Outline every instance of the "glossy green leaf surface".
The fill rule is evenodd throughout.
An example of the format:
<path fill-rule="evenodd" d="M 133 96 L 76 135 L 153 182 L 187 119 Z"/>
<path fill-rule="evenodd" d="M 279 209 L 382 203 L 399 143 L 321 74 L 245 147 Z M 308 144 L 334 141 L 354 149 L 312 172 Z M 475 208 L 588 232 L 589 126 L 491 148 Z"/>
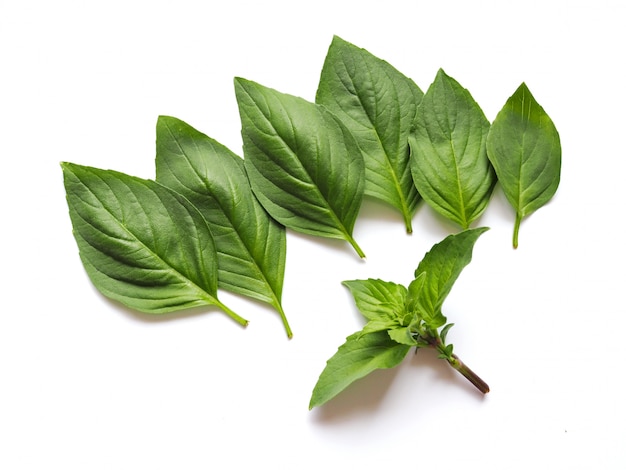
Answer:
<path fill-rule="evenodd" d="M 391 339 L 386 330 L 363 335 L 359 332 L 348 337 L 346 341 L 338 350 L 334 356 L 329 359 L 313 391 L 309 406 L 310 409 L 320 406 L 334 397 L 355 381 L 378 369 L 383 369 L 395 367 L 402 361 L 410 348 L 410 345 L 401 344 Z"/>
<path fill-rule="evenodd" d="M 506 103 L 495 119 L 488 136 L 487 145 L 488 155 L 494 167 L 501 186 L 508 200 L 516 211 L 516 221 L 514 230 L 513 245 L 517 248 L 519 227 L 522 219 L 548 202 L 556 192 L 560 181 L 561 161 L 561 148 L 559 134 L 552 120 L 532 95 L 526 84 L 522 83 Z"/>
<path fill-rule="evenodd" d="M 473 247 L 479 236 L 489 229 L 485 227 L 469 229 L 456 234 L 450 235 L 432 247 L 419 264 L 415 272 L 416 280 L 424 275 L 424 285 L 420 287 L 418 295 L 413 295 L 413 290 L 409 287 L 407 302 L 410 308 L 416 310 L 427 325 L 431 328 L 437 328 L 445 324 L 446 320 L 441 311 L 442 305 L 450 290 L 465 266 L 471 262 Z"/>
<path fill-rule="evenodd" d="M 367 51 L 335 36 L 330 46 L 324 63 L 316 96 L 316 102 L 325 106 L 341 119 L 355 137 L 364 155 L 366 171 L 365 193 L 395 207 L 402 215 L 408 232 L 412 231 L 411 221 L 420 198 L 412 178 L 409 163 L 408 135 L 414 123 L 417 107 L 423 96 L 421 89 L 411 80 L 388 63 L 376 57 Z"/>
<path fill-rule="evenodd" d="M 246 321 L 230 310 L 217 299 L 217 256 L 213 239 L 207 223 L 198 210 L 181 195 L 153 181 L 144 180 L 113 171 L 63 163 L 62 167 L 69 211 L 82 262 L 91 280 L 99 291 L 131 308 L 144 312 L 157 314 L 206 305 L 218 306 L 237 321 L 245 325 Z"/>
<path fill-rule="evenodd" d="M 281 314 L 288 336 L 292 335 L 281 304 L 286 252 L 285 229 L 270 217 L 257 200 L 250 187 L 242 159 L 224 146 L 175 117 L 160 116 L 157 123 L 156 180 L 184 196 L 197 207 L 208 223 L 215 241 L 217 253 L 219 286 L 230 291 L 242 294 L 271 304 Z"/>
<path fill-rule="evenodd" d="M 235 78 L 235 89 L 241 119 L 244 148 L 244 162 L 253 191 L 263 206 L 274 219 L 288 228 L 309 234 L 346 240 L 352 245 L 360 256 L 365 256 L 351 235 L 362 202 L 365 170 L 362 154 L 354 138 L 346 127 L 326 108 L 291 95 L 285 94 L 241 78 Z"/>
<path fill-rule="evenodd" d="M 465 229 L 480 216 L 486 207 L 496 181 L 495 173 L 487 156 L 486 143 L 490 125 L 483 112 L 467 90 L 440 69 L 435 80 L 426 92 L 417 112 L 416 125 L 409 138 L 411 153 L 411 166 L 414 182 L 423 199 L 436 211 Z"/>

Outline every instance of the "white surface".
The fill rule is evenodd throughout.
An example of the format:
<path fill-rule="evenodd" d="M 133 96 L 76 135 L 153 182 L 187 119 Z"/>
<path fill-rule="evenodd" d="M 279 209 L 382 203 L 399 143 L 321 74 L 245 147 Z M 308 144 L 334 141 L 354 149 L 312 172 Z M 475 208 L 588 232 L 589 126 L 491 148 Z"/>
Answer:
<path fill-rule="evenodd" d="M 0 320 L 0 469 L 140 469 L 275 468 L 280 469 L 357 468 L 626 469 L 624 369 L 626 320 L 623 232 L 625 155 L 622 143 L 625 126 L 624 5 L 621 1 L 426 2 L 267 2 L 0 0 L 0 126 L 3 298 Z M 252 321 L 246 331 L 217 311 L 152 318 L 136 314 L 102 298 L 85 277 L 71 233 L 59 161 L 70 161 L 153 178 L 154 128 L 158 114 L 175 115 L 241 154 L 240 126 L 232 82 L 236 75 L 312 100 L 323 60 L 334 33 L 390 62 L 426 90 L 440 66 L 469 89 L 490 120 L 523 80 L 558 125 L 563 145 L 562 183 L 554 200 L 522 224 L 519 250 L 510 248 L 513 216 L 498 189 L 480 224 L 492 227 L 477 243 L 472 264 L 462 274 L 443 310 L 456 325 L 448 335 L 458 354 L 490 384 L 493 392 L 482 398 L 444 363 L 423 350 L 394 370 L 376 373 L 356 384 L 322 409 L 308 412 L 308 399 L 320 371 L 345 337 L 363 325 L 341 280 L 371 277 L 406 283 L 426 250 L 454 229 L 422 205 L 414 220 L 415 234 L 407 236 L 396 213 L 367 202 L 354 234 L 368 258 L 361 262 L 347 245 L 289 233 L 284 305 L 296 336 L 288 342 L 278 318 L 269 308 L 224 294 L 220 297 Z"/>

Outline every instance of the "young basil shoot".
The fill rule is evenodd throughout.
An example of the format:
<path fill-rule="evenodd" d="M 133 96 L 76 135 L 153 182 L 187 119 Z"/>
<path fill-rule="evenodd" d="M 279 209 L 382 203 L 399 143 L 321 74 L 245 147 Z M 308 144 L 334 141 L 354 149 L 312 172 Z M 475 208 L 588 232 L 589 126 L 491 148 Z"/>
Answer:
<path fill-rule="evenodd" d="M 489 386 L 453 353 L 453 345 L 446 343 L 447 334 L 452 325 L 441 312 L 442 305 L 463 268 L 471 261 L 473 247 L 478 237 L 488 229 L 484 227 L 464 231 L 448 237 L 432 247 L 419 264 L 412 282 L 406 287 L 402 285 L 376 279 L 344 281 L 355 299 L 356 306 L 367 321 L 362 330 L 348 337 L 334 356 L 329 359 L 314 388 L 309 405 L 310 409 L 323 405 L 355 381 L 375 370 L 395 367 L 401 362 L 411 348 L 432 348 L 456 370 L 466 378 L 482 393 L 489 393 Z"/>

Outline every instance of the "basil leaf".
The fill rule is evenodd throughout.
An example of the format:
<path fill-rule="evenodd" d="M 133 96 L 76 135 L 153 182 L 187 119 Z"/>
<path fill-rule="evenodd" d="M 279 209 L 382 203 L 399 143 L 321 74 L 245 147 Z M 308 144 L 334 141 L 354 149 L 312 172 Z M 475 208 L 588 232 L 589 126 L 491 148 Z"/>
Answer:
<path fill-rule="evenodd" d="M 391 329 L 387 331 L 390 338 L 397 343 L 406 345 L 411 346 L 419 346 L 418 343 L 412 334 L 411 329 L 408 325 L 404 327 L 399 327 Z"/>
<path fill-rule="evenodd" d="M 370 321 L 381 320 L 385 321 L 399 319 L 404 313 L 405 301 L 407 290 L 404 286 L 390 282 L 374 279 L 363 280 L 343 281 L 342 284 L 348 287 L 354 298 L 358 309 L 364 317 Z"/>
<path fill-rule="evenodd" d="M 279 312 L 288 335 L 292 336 L 281 302 L 285 266 L 286 244 L 285 229 L 271 218 L 258 202 L 252 192 L 245 172 L 243 160 L 224 146 L 175 117 L 160 116 L 157 123 L 156 180 L 185 196 L 198 208 L 209 224 L 216 245 L 218 264 L 218 283 L 220 287 L 270 304 Z"/>
<path fill-rule="evenodd" d="M 508 100 L 493 122 L 487 141 L 488 155 L 495 169 L 498 179 L 507 198 L 516 212 L 513 240 L 513 246 L 518 247 L 518 236 L 521 220 L 548 202 L 556 192 L 560 181 L 561 161 L 561 148 L 559 135 L 553 122 L 531 93 L 526 84 L 522 84 Z"/>
<path fill-rule="evenodd" d="M 198 210 L 181 195 L 153 181 L 139 179 L 117 172 L 63 163 L 64 182 L 74 234 L 85 269 L 96 288 L 104 295 L 142 312 L 157 314 L 206 305 L 215 305 L 244 326 L 248 322 L 229 309 L 217 299 L 217 269 L 215 245 L 208 225 Z"/>
<path fill-rule="evenodd" d="M 403 216 L 407 232 L 412 232 L 411 220 L 420 198 L 412 179 L 409 161 L 408 134 L 414 122 L 417 105 L 422 100 L 423 93 L 415 83 L 386 62 L 376 57 L 367 51 L 335 36 L 330 46 L 324 63 L 316 96 L 316 102 L 325 106 L 338 116 L 354 135 L 364 155 L 366 171 L 365 194 L 381 200 L 398 209 Z"/>
<path fill-rule="evenodd" d="M 261 203 L 273 218 L 288 228 L 308 234 L 347 240 L 361 256 L 365 255 L 351 235 L 360 208 L 364 187 L 364 165 L 363 158 L 354 138 L 343 124 L 331 113 L 323 107 L 240 78 L 235 78 L 235 85 L 242 125 L 242 134 L 244 145 L 245 165 L 252 188 Z"/>
<path fill-rule="evenodd" d="M 435 329 L 445 324 L 446 319 L 441 312 L 442 305 L 463 268 L 471 262 L 473 246 L 480 235 L 489 229 L 487 227 L 469 229 L 447 237 L 432 247 L 419 264 L 415 272 L 416 280 L 424 275 L 424 285 L 419 291 L 419 296 L 411 297 L 412 290 L 410 288 L 408 301 L 413 303 L 419 311 L 424 321 L 430 328 Z"/>
<path fill-rule="evenodd" d="M 416 125 L 409 138 L 411 153 L 411 166 L 414 182 L 423 199 L 436 211 L 464 228 L 468 228 L 472 222 L 478 218 L 485 209 L 496 181 L 494 171 L 486 154 L 486 141 L 489 128 L 489 123 L 478 105 L 467 90 L 440 69 L 434 82 L 427 91 L 417 111 Z"/>
<path fill-rule="evenodd" d="M 322 405 L 334 397 L 355 381 L 365 376 L 375 370 L 395 367 L 402 361 L 410 348 L 410 345 L 401 344 L 391 339 L 386 331 L 381 331 L 374 333 L 363 335 L 356 333 L 348 337 L 346 341 L 328 361 L 314 388 L 310 402 L 309 409 Z"/>

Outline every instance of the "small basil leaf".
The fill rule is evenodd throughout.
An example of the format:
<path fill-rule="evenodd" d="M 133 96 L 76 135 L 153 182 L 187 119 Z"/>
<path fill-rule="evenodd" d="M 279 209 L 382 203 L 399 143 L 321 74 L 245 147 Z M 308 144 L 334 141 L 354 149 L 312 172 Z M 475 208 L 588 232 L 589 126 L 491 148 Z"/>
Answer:
<path fill-rule="evenodd" d="M 391 339 L 400 344 L 411 346 L 418 346 L 418 343 L 411 333 L 411 329 L 408 327 L 398 327 L 400 328 L 389 329 L 388 334 Z"/>
<path fill-rule="evenodd" d="M 406 287 L 395 283 L 374 279 L 369 279 L 365 280 L 361 280 L 345 281 L 341 283 L 349 289 L 353 296 L 357 307 L 363 316 L 370 321 L 379 320 L 386 321 L 391 320 L 395 321 L 403 317 L 407 291 Z"/>
<path fill-rule="evenodd" d="M 480 235 L 489 228 L 483 227 L 463 231 L 457 234 L 450 235 L 432 247 L 419 264 L 415 274 L 416 279 L 425 274 L 424 286 L 416 298 L 411 298 L 416 304 L 423 317 L 425 323 L 431 328 L 435 329 L 445 324 L 446 320 L 441 311 L 442 305 L 453 285 L 465 266 L 471 262 L 473 246 Z"/>
<path fill-rule="evenodd" d="M 409 285 L 407 290 L 406 303 L 406 311 L 411 312 L 419 318 L 421 318 L 424 312 L 420 312 L 421 305 L 419 302 L 420 297 L 425 285 L 426 277 L 426 273 L 421 271 Z"/>
<path fill-rule="evenodd" d="M 454 323 L 452 323 L 445 325 L 442 329 L 440 333 L 440 337 L 442 342 L 445 343 L 449 330 L 454 326 Z"/>
<path fill-rule="evenodd" d="M 483 112 L 467 90 L 440 69 L 435 80 L 426 93 L 418 109 L 415 127 L 409 138 L 411 153 L 411 168 L 415 184 L 422 197 L 436 211 L 464 228 L 469 228 L 470 224 L 479 217 L 486 207 L 496 181 L 495 174 L 486 153 L 486 141 L 490 125 Z"/>
<path fill-rule="evenodd" d="M 412 179 L 409 163 L 408 134 L 414 122 L 417 106 L 422 99 L 423 93 L 418 86 L 388 63 L 376 57 L 367 51 L 335 36 L 330 46 L 324 63 L 316 96 L 316 102 L 325 106 L 338 116 L 354 135 L 364 155 L 366 171 L 365 194 L 381 200 L 398 209 L 403 216 L 408 233 L 412 231 L 411 219 L 415 212 L 420 198 Z"/>
<path fill-rule="evenodd" d="M 518 234 L 521 220 L 548 202 L 556 192 L 560 181 L 561 161 L 561 148 L 559 135 L 553 122 L 523 82 L 506 103 L 494 121 L 487 140 L 488 155 L 495 169 L 498 179 L 507 198 L 516 212 L 513 242 L 515 248 L 518 244 Z"/>
<path fill-rule="evenodd" d="M 206 305 L 217 305 L 238 322 L 245 325 L 246 321 L 230 310 L 217 299 L 217 256 L 211 232 L 205 220 L 195 207 L 181 195 L 153 181 L 145 180 L 108 170 L 102 170 L 63 162 L 62 167 L 69 211 L 82 262 L 93 284 L 104 295 L 139 311 L 157 314 Z"/>
<path fill-rule="evenodd" d="M 314 388 L 309 406 L 310 409 L 322 405 L 334 397 L 355 381 L 367 375 L 377 369 L 383 369 L 395 367 L 402 361 L 410 348 L 410 345 L 401 344 L 391 339 L 386 331 L 382 331 L 364 335 L 356 333 L 348 337 L 346 341 L 328 361 Z"/>
<path fill-rule="evenodd" d="M 438 358 L 443 359 L 447 359 L 445 360 L 452 358 L 453 354 L 453 346 L 452 344 L 448 344 L 439 349 L 440 354 L 439 352 Z"/>
<path fill-rule="evenodd" d="M 374 320 L 368 321 L 361 331 L 358 334 L 363 335 L 380 331 L 385 331 L 393 329 L 399 326 L 397 320 L 388 319 L 386 320 Z"/>
<path fill-rule="evenodd" d="M 241 78 L 235 78 L 235 85 L 242 125 L 242 134 L 244 145 L 245 165 L 252 188 L 261 203 L 274 219 L 288 228 L 308 234 L 347 240 L 363 258 L 363 253 L 352 236 L 353 227 L 361 205 L 364 187 L 364 164 L 362 155 L 354 138 L 345 126 L 327 109 L 298 97 L 288 95 Z"/>
<path fill-rule="evenodd" d="M 287 333 L 291 338 L 291 332 L 281 304 L 286 252 L 285 229 L 271 218 L 258 202 L 252 192 L 245 172 L 243 160 L 224 146 L 175 117 L 160 116 L 157 122 L 157 136 L 156 177 L 157 181 L 177 191 L 191 201 L 203 215 L 209 224 L 215 241 L 218 259 L 219 287 L 266 302 L 273 306 L 281 315 Z"/>

